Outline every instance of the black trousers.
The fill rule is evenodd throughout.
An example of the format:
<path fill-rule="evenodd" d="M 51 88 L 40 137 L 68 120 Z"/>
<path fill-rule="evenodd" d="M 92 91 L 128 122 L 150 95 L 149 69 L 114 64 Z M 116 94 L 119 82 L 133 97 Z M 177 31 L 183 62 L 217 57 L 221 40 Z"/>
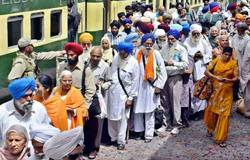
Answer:
<path fill-rule="evenodd" d="M 86 122 L 84 128 L 84 140 L 85 148 L 85 152 L 88 153 L 95 151 L 95 140 L 97 135 L 98 129 L 98 119 L 95 117 L 90 117 Z"/>

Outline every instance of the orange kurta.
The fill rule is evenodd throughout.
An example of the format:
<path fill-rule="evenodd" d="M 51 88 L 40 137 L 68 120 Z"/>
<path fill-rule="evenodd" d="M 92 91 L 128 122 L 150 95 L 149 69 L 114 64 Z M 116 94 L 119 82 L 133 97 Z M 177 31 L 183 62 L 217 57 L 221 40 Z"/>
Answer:
<path fill-rule="evenodd" d="M 214 79 L 212 79 L 213 88 L 213 92 L 208 102 L 208 105 L 205 111 L 204 119 L 205 125 L 206 125 L 209 132 L 211 132 L 215 131 L 214 138 L 217 143 L 220 143 L 226 140 L 228 131 L 229 123 L 229 118 L 231 113 L 233 100 L 233 82 L 220 82 Z M 226 63 L 221 61 L 221 57 L 220 56 L 215 59 L 212 62 L 208 67 L 210 71 L 216 63 L 216 65 L 214 69 L 213 74 L 222 78 L 226 78 L 231 79 L 237 77 L 238 77 L 238 70 L 237 63 L 235 60 L 231 59 L 227 62 Z"/>
<path fill-rule="evenodd" d="M 47 111 L 48 115 L 52 122 L 52 125 L 61 130 L 62 131 L 68 130 L 67 119 L 67 113 L 66 109 L 65 104 L 61 99 L 60 96 L 52 96 L 45 100 L 44 100 L 40 97 L 35 97 L 34 99 L 42 103 L 45 107 Z"/>
<path fill-rule="evenodd" d="M 67 108 L 71 109 L 76 110 L 76 114 L 75 117 L 72 113 L 71 118 L 71 123 L 70 127 L 71 129 L 76 127 L 79 126 L 83 126 L 85 122 L 85 120 L 88 116 L 88 112 L 87 108 L 86 103 L 80 91 L 81 90 L 79 90 L 72 86 L 70 90 L 68 92 L 64 101 L 66 108 L 67 110 Z M 54 92 L 55 96 L 61 96 L 62 92 L 62 88 L 61 87 L 57 87 Z"/>

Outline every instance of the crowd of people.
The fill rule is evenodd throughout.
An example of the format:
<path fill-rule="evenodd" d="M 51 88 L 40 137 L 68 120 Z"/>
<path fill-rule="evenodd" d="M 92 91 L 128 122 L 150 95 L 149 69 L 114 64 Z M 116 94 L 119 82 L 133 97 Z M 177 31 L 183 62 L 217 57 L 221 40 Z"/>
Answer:
<path fill-rule="evenodd" d="M 245 0 L 228 4 L 206 0 L 203 0 L 204 4 L 195 12 L 188 4 L 178 3 L 167 10 L 163 6 L 159 7 L 155 13 L 151 4 L 133 3 L 125 8 L 126 12 L 120 12 L 115 20 L 110 23 L 110 31 L 105 34 L 97 46 L 93 45 L 94 38 L 91 34 L 86 32 L 80 35 L 79 43 L 71 42 L 65 43 L 63 51 L 37 53 L 33 51 L 33 46 L 30 39 L 23 37 L 18 42 L 19 50 L 15 59 L 8 77 L 9 83 L 8 90 L 13 99 L 0 105 L 0 143 L 2 147 L 0 151 L 0 158 L 4 160 L 52 159 L 57 160 L 82 160 L 85 153 L 89 159 L 95 159 L 100 149 L 102 140 L 120 150 L 124 150 L 129 137 L 149 143 L 158 132 L 169 132 L 173 135 L 178 135 L 180 130 L 190 125 L 190 116 L 198 120 L 204 117 L 204 123 L 207 130 L 206 136 L 214 138 L 214 142 L 221 147 L 226 147 L 226 143 L 233 102 L 242 97 L 245 107 L 244 117 L 250 118 L 250 43 L 249 39 L 250 27 L 250 14 L 249 3 Z M 48 75 L 40 73 L 36 61 L 52 59 L 56 57 L 66 57 L 56 66 L 57 70 L 56 82 Z M 208 77 L 212 85 L 212 93 L 206 100 L 193 95 L 195 87 L 204 77 Z M 73 30 L 69 39 L 74 40 Z"/>

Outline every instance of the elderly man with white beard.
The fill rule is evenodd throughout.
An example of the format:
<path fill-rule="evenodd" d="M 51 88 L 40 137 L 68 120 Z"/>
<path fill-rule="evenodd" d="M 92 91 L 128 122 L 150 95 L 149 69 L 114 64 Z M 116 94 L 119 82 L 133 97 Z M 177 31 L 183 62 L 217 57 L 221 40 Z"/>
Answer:
<path fill-rule="evenodd" d="M 194 81 L 197 81 L 201 79 L 204 75 L 207 65 L 212 59 L 212 53 L 211 46 L 208 46 L 208 43 L 207 43 L 201 38 L 202 34 L 201 36 L 202 27 L 198 24 L 192 24 L 190 27 L 190 33 L 189 37 L 185 40 L 184 45 L 187 49 L 189 56 L 192 56 L 194 60 L 195 63 L 194 68 Z M 196 112 L 203 111 L 205 108 L 207 104 L 207 101 L 205 100 L 199 100 L 198 98 L 194 98 L 193 101 L 193 105 L 194 113 Z"/>
<path fill-rule="evenodd" d="M 137 132 L 137 139 L 144 137 L 145 139 L 145 143 L 150 143 L 153 138 L 155 121 L 154 112 L 157 106 L 160 105 L 160 94 L 161 90 L 164 86 L 167 76 L 163 59 L 159 52 L 152 47 L 155 41 L 155 39 L 153 35 L 149 33 L 144 34 L 141 40 L 141 48 L 136 57 L 139 64 L 139 69 L 138 94 L 136 102 L 134 109 L 135 116 L 134 117 L 134 131 Z M 145 131 L 144 136 L 140 135 Z"/>
<path fill-rule="evenodd" d="M 161 50 L 165 44 L 166 42 L 166 34 L 164 30 L 162 29 L 157 29 L 154 34 L 155 38 L 156 38 L 156 42 L 153 46 L 153 48 L 159 51 L 161 51 Z"/>
<path fill-rule="evenodd" d="M 26 128 L 29 133 L 30 127 L 29 129 L 30 124 L 35 123 L 35 122 L 39 124 L 49 124 L 50 120 L 47 114 L 45 107 L 40 103 L 34 100 L 33 99 L 34 94 L 36 86 L 36 81 L 32 78 L 21 78 L 11 82 L 8 86 L 8 90 L 10 93 L 13 99 L 7 102 L 0 105 L 0 118 L 1 116 L 0 123 L 0 146 L 3 139 L 3 136 L 8 128 L 13 125 L 15 124 L 19 124 Z"/>
<path fill-rule="evenodd" d="M 167 113 L 167 130 L 171 130 L 171 134 L 178 134 L 179 130 L 178 128 L 181 126 L 181 97 L 183 90 L 183 81 L 182 74 L 184 73 L 184 69 L 188 66 L 188 55 L 187 51 L 178 41 L 180 37 L 180 35 L 179 31 L 175 30 L 170 30 L 167 34 L 168 40 L 167 45 L 164 46 L 161 51 L 161 55 L 162 55 L 165 63 L 168 79 L 165 84 L 164 88 L 162 91 L 161 96 L 162 104 Z M 169 99 L 169 106 L 167 106 L 167 99 Z M 173 129 L 172 131 L 172 127 L 174 127 Z"/>

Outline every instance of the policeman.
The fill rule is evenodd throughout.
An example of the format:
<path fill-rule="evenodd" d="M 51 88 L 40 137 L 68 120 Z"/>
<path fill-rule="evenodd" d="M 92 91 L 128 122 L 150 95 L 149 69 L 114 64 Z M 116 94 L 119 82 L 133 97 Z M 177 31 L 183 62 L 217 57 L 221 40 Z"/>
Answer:
<path fill-rule="evenodd" d="M 65 51 L 59 51 L 43 52 L 39 53 L 33 52 L 33 46 L 30 39 L 28 38 L 22 37 L 24 38 L 19 39 L 18 44 L 19 51 L 17 52 L 17 56 L 13 61 L 12 68 L 8 76 L 8 80 L 11 81 L 15 79 L 21 78 L 24 77 L 31 77 L 36 78 L 37 75 L 39 71 L 39 69 L 37 65 L 37 61 L 42 60 L 49 60 L 54 58 L 58 56 L 61 56 L 65 54 Z"/>

